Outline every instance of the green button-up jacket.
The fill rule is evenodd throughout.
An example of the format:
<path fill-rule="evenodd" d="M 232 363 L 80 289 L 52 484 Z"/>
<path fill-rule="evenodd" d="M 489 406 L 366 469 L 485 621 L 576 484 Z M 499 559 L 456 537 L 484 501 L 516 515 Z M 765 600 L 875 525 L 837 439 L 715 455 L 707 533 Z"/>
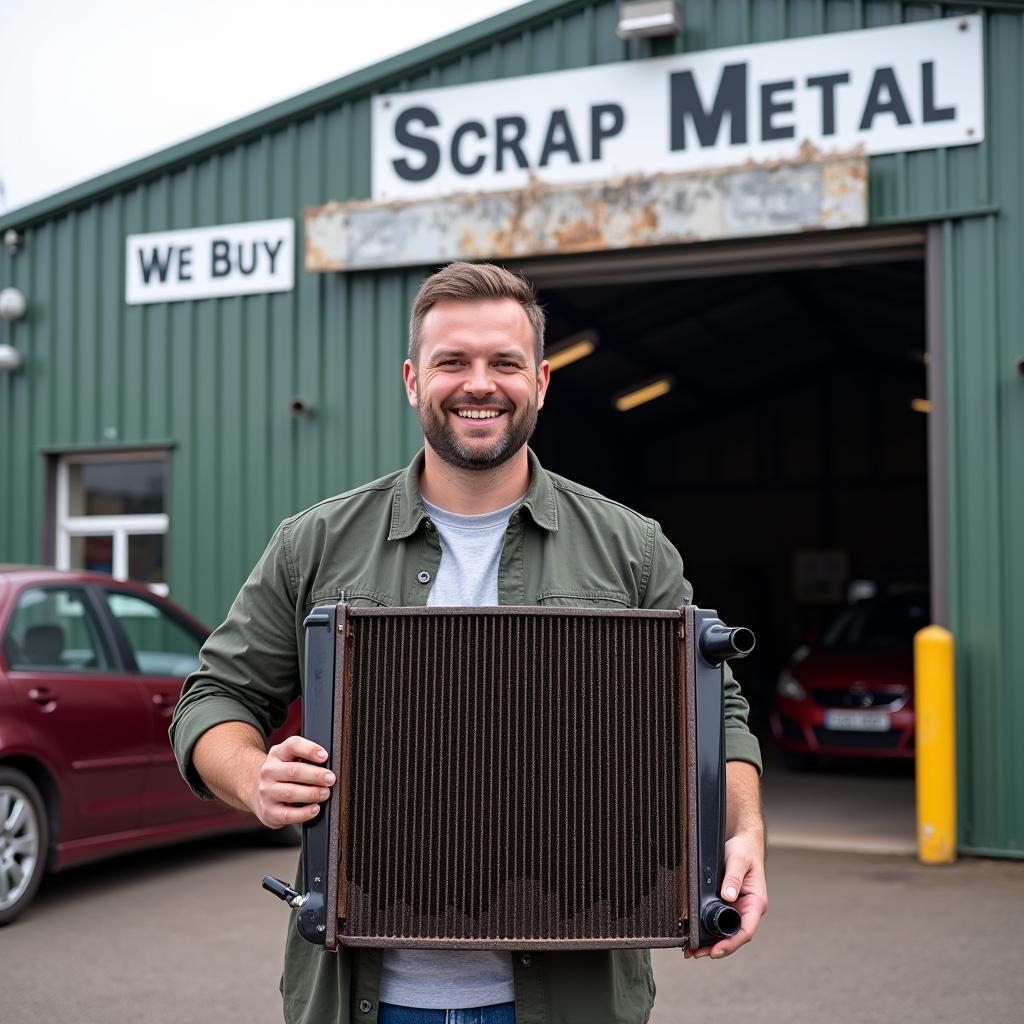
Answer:
<path fill-rule="evenodd" d="M 187 679 L 169 731 L 182 774 L 199 796 L 212 798 L 191 762 L 197 739 L 212 726 L 229 721 L 248 722 L 266 737 L 284 721 L 289 703 L 301 692 L 303 620 L 314 605 L 338 600 L 343 591 L 355 606 L 424 606 L 442 556 L 439 537 L 422 504 L 418 483 L 424 459 L 421 452 L 408 468 L 322 502 L 282 523 L 234 602 L 225 621 L 203 647 L 200 668 Z M 509 522 L 500 561 L 498 588 L 500 604 L 672 609 L 690 601 L 692 593 L 679 555 L 655 522 L 591 490 L 544 470 L 531 450 L 529 491 Z M 513 954 L 517 1024 L 642 1024 L 648 1017 L 655 993 L 648 954 L 641 950 Z M 287 1024 L 376 1024 L 381 951 L 324 953 L 289 929 L 281 987 Z M 726 757 L 761 765 L 758 744 L 747 728 L 747 704 L 727 671 L 725 705 Z"/>

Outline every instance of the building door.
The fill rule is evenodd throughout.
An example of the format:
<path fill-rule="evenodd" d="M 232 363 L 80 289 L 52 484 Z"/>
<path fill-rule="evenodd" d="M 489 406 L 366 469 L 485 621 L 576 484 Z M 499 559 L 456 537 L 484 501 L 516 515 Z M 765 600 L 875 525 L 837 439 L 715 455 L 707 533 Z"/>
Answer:
<path fill-rule="evenodd" d="M 912 634 L 930 619 L 929 593 L 938 582 L 930 510 L 941 495 L 929 496 L 929 423 L 936 390 L 930 380 L 929 280 L 924 231 L 809 239 L 785 239 L 542 261 L 522 267 L 539 285 L 549 319 L 548 351 L 557 365 L 533 445 L 548 466 L 658 519 L 681 553 L 698 602 L 755 631 L 759 648 L 735 669 L 751 704 L 751 725 L 759 735 L 772 784 L 766 788 L 770 834 L 835 839 L 840 846 L 867 838 L 891 849 L 914 849 Z"/>

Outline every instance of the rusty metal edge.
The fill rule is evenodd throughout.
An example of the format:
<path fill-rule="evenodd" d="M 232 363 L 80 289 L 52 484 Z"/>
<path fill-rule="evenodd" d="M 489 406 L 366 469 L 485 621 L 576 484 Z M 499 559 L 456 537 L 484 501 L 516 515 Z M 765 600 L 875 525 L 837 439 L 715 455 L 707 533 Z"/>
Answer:
<path fill-rule="evenodd" d="M 616 189 L 636 184 L 674 179 L 700 180 L 715 179 L 734 174 L 758 170 L 776 171 L 783 168 L 816 165 L 825 166 L 843 162 L 862 161 L 866 170 L 870 158 L 862 144 L 847 150 L 821 150 L 806 139 L 795 156 L 761 161 L 750 159 L 738 163 L 680 171 L 663 171 L 653 174 L 619 175 L 604 179 L 555 183 L 545 183 L 535 178 L 523 188 L 473 192 L 468 190 L 410 199 L 375 200 L 371 199 L 332 200 L 322 204 L 304 206 L 302 215 L 305 222 L 327 213 L 366 209 L 386 209 L 398 210 L 413 206 L 427 205 L 446 200 L 455 201 L 512 198 L 529 192 L 533 196 L 560 192 L 567 193 L 597 187 Z"/>
<path fill-rule="evenodd" d="M 629 948 L 678 948 L 685 945 L 685 939 L 679 936 L 659 936 L 561 940 L 548 938 L 532 939 L 521 938 L 499 939 L 459 939 L 399 938 L 392 936 L 343 936 L 340 941 L 343 946 L 359 948 L 410 948 L 435 949 L 541 951 L 561 951 Z"/>
<path fill-rule="evenodd" d="M 349 607 L 348 612 L 349 618 L 383 618 L 395 616 L 426 616 L 441 617 L 453 615 L 488 615 L 496 617 L 517 616 L 529 616 L 548 617 L 562 616 L 577 617 L 671 619 L 679 617 L 679 609 L 623 609 L 519 605 L 474 607 L 470 606 L 397 606 L 385 608 L 375 607 Z"/>
<path fill-rule="evenodd" d="M 688 918 L 688 931 L 687 948 L 696 949 L 699 945 L 700 910 L 699 905 L 699 876 L 700 868 L 698 851 L 696 733 L 696 713 L 686 716 L 686 779 L 688 808 L 692 808 L 694 813 L 688 815 L 686 821 L 687 834 Z M 688 709 L 696 710 L 696 685 L 694 655 L 696 639 L 694 632 L 694 609 L 692 605 L 683 608 L 683 628 L 690 641 L 685 648 L 685 690 Z"/>
<path fill-rule="evenodd" d="M 303 207 L 305 269 L 309 272 L 322 272 L 392 268 L 404 264 L 390 261 L 351 264 L 344 259 L 322 252 L 313 239 L 313 226 L 320 218 L 366 210 L 389 210 L 396 213 L 409 208 L 427 208 L 438 203 L 467 203 L 490 201 L 513 203 L 518 209 L 539 204 L 549 197 L 580 195 L 595 188 L 615 190 L 674 180 L 696 183 L 758 171 L 773 173 L 789 168 L 818 167 L 823 169 L 838 164 L 858 164 L 853 173 L 865 181 L 865 210 L 869 158 L 861 145 L 845 151 L 823 151 L 806 140 L 794 156 L 761 161 L 749 159 L 737 164 L 679 172 L 665 171 L 650 175 L 636 174 L 589 181 L 551 184 L 534 179 L 525 188 L 490 192 L 460 192 L 414 199 L 383 201 L 368 199 L 357 199 Z M 506 258 L 598 251 L 606 247 L 585 245 L 564 249 L 559 246 L 530 253 L 506 252 L 497 246 L 491 253 L 465 254 L 461 258 Z M 666 239 L 647 239 L 641 247 L 675 244 Z"/>

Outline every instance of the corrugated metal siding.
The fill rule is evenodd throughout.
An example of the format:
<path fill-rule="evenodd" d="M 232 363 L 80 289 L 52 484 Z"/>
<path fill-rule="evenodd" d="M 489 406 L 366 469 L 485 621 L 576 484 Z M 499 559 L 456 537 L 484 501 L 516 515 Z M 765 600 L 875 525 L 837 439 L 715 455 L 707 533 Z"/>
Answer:
<path fill-rule="evenodd" d="M 404 357 L 406 312 L 421 276 L 418 272 L 344 276 L 297 274 L 295 292 L 146 306 L 124 305 L 124 237 L 131 233 L 293 215 L 334 187 L 346 188 L 345 162 L 339 162 L 327 186 L 326 118 L 321 117 L 210 158 L 33 228 L 19 257 L 3 256 L 3 281 L 21 288 L 31 300 L 30 316 L 6 332 L 26 357 L 24 371 L 0 377 L 0 414 L 6 443 L 0 445 L 0 479 L 5 490 L 0 525 L 0 561 L 43 558 L 43 449 L 171 444 L 171 587 L 173 596 L 210 623 L 218 620 L 278 521 L 311 503 L 404 462 L 417 445 L 416 421 L 405 405 L 397 369 Z M 292 395 L 302 395 L 314 408 L 310 417 L 295 417 L 288 408 Z"/>
<path fill-rule="evenodd" d="M 1024 51 L 1024 19 L 1016 11 L 990 11 L 987 17 L 987 142 L 965 167 L 951 159 L 948 178 L 955 183 L 954 202 L 998 205 L 998 215 L 968 219 L 946 225 L 948 378 L 952 623 L 957 642 L 960 759 L 961 841 L 968 850 L 1024 854 L 1024 756 L 1019 738 L 1024 725 L 1024 638 L 1019 625 L 1024 621 L 1024 546 L 1019 525 L 1024 521 L 1024 383 L 1014 370 L 1024 334 L 1024 306 L 1019 276 L 1024 256 L 1024 191 L 1019 174 L 1024 147 L 1019 106 L 1024 87 L 1019 55 Z"/>
<path fill-rule="evenodd" d="M 0 376 L 0 488 L 0 560 L 42 557 L 42 447 L 105 444 L 104 428 L 115 427 L 120 443 L 172 442 L 171 583 L 173 595 L 210 622 L 218 620 L 280 517 L 403 463 L 419 442 L 415 421 L 404 402 L 397 372 L 405 347 L 405 320 L 421 271 L 297 275 L 295 293 L 140 307 L 124 306 L 124 237 L 128 233 L 286 216 L 299 218 L 303 206 L 370 195 L 369 96 L 364 92 L 239 141 L 225 134 L 214 151 L 32 226 L 22 256 L 0 255 L 3 281 L 21 287 L 32 301 L 29 320 L 4 330 L 27 357 L 23 374 Z M 871 158 L 871 222 L 881 224 L 998 206 L 998 213 L 946 222 L 946 249 L 952 620 L 959 644 L 962 840 L 971 849 L 1024 853 L 1024 754 L 1016 736 L 1024 730 L 1024 617 L 1024 536 L 1024 444 L 1023 385 L 1012 369 L 1024 330 L 1019 268 L 1024 264 L 1020 58 L 1024 45 L 1021 13 L 1008 4 L 986 6 L 988 140 L 981 146 Z M 636 58 L 975 12 L 980 6 L 840 0 L 691 0 L 684 2 L 682 39 L 624 43 L 615 38 L 616 3 L 568 3 L 551 15 L 544 4 L 528 6 L 516 26 L 468 46 L 458 33 L 448 57 L 412 77 L 377 82 L 380 89 L 415 89 Z M 293 393 L 312 402 L 314 415 L 296 419 L 287 407 Z"/>

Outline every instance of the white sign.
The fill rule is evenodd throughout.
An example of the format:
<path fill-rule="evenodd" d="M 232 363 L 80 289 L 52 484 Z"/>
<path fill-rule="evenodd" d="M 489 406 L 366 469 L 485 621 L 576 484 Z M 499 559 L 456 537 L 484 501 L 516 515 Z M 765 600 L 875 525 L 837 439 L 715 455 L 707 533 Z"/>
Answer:
<path fill-rule="evenodd" d="M 126 244 L 126 303 L 141 304 L 291 290 L 294 284 L 294 221 L 289 218 L 128 236 Z"/>
<path fill-rule="evenodd" d="M 868 155 L 979 143 L 984 135 L 982 23 L 978 15 L 614 64 L 376 97 L 373 102 L 373 198 L 378 201 L 411 200 L 458 193 L 518 190 L 536 179 L 546 184 L 607 180 L 630 175 L 685 171 L 799 157 L 803 143 L 827 152 L 862 149 Z"/>

